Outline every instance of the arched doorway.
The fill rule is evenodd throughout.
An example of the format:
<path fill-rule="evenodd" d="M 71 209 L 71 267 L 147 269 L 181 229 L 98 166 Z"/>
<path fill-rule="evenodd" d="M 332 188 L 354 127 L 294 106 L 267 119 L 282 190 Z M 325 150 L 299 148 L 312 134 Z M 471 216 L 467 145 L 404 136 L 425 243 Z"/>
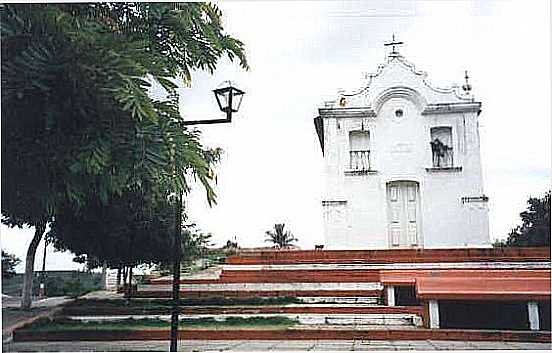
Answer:
<path fill-rule="evenodd" d="M 410 181 L 395 181 L 387 183 L 388 232 L 390 248 L 408 248 L 421 246 L 420 221 L 419 186 L 418 182 Z"/>

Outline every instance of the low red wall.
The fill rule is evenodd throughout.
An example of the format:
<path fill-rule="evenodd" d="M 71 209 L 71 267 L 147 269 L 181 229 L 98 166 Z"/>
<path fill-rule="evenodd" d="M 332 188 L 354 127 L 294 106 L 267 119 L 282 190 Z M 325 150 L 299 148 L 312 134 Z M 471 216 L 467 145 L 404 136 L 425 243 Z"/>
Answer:
<path fill-rule="evenodd" d="M 551 287 L 550 278 L 510 278 L 506 277 L 480 278 L 472 275 L 472 277 L 440 278 L 425 277 L 416 279 L 416 293 L 419 298 L 425 300 L 477 300 L 510 301 L 515 300 L 526 301 L 530 300 L 541 301 L 550 301 L 551 291 Z"/>
<path fill-rule="evenodd" d="M 410 249 L 376 250 L 327 250 L 321 251 L 311 250 L 289 251 L 272 251 L 250 252 L 227 258 L 226 264 L 301 264 L 324 263 L 401 263 L 424 262 L 462 262 L 485 261 L 550 261 L 550 248 L 501 248 L 467 249 Z"/>
<path fill-rule="evenodd" d="M 351 282 L 379 282 L 380 279 L 379 270 L 223 270 L 219 279 L 184 279 L 179 283 L 186 284 L 228 283 L 321 283 L 326 282 L 330 283 Z M 171 284 L 173 279 L 160 279 L 150 281 L 151 284 Z"/>
<path fill-rule="evenodd" d="M 231 270 L 224 270 L 220 278 L 220 282 L 233 283 L 312 283 L 335 282 L 379 282 L 380 278 L 378 270 L 263 270 L 259 271 L 251 270 L 241 270 L 237 271 Z"/>
<path fill-rule="evenodd" d="M 334 340 L 443 340 L 468 341 L 511 341 L 551 343 L 551 332 L 476 330 L 420 329 L 400 330 L 305 330 L 288 329 L 286 330 L 180 330 L 178 335 L 180 340 L 311 340 L 315 339 Z M 35 332 L 27 330 L 16 330 L 13 335 L 14 342 L 31 341 L 118 341 L 141 340 L 169 340 L 170 330 L 104 331 L 88 330 L 54 332 Z"/>
<path fill-rule="evenodd" d="M 478 269 L 462 270 L 452 269 L 430 270 L 423 270 L 416 269 L 412 270 L 380 270 L 380 280 L 383 285 L 414 285 L 417 279 L 428 278 L 442 279 L 459 278 L 467 278 L 478 279 L 483 282 L 486 279 L 499 278 L 516 279 L 520 280 L 542 278 L 547 279 L 551 279 L 551 271 L 542 269 L 536 270 L 508 269 L 497 270 L 489 269 Z"/>

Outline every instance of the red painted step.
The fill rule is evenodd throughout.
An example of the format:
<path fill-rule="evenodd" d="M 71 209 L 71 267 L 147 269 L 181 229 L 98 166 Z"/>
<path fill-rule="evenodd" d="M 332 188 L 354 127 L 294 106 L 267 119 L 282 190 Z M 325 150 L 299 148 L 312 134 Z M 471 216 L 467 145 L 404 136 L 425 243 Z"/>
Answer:
<path fill-rule="evenodd" d="M 351 330 L 347 329 L 341 330 L 307 329 L 287 329 L 283 330 L 179 330 L 179 339 L 186 340 L 311 340 L 315 339 L 338 340 L 391 340 L 395 341 L 402 340 L 443 340 L 466 341 L 509 341 L 550 343 L 552 339 L 551 332 L 547 331 L 515 331 L 493 330 L 467 330 L 433 329 L 385 330 L 376 329 L 372 330 Z M 114 341 L 137 340 L 169 340 L 170 330 L 115 330 L 107 331 L 89 330 L 59 331 L 49 332 L 20 329 L 14 332 L 13 337 L 14 342 L 31 341 Z"/>
<path fill-rule="evenodd" d="M 490 248 L 480 249 L 460 248 L 458 249 L 400 249 L 378 250 L 328 250 L 320 251 L 312 250 L 244 252 L 226 259 L 226 264 L 282 264 L 345 263 L 418 263 L 426 262 L 433 263 L 487 261 L 491 262 L 502 261 L 551 261 L 550 248 Z"/>

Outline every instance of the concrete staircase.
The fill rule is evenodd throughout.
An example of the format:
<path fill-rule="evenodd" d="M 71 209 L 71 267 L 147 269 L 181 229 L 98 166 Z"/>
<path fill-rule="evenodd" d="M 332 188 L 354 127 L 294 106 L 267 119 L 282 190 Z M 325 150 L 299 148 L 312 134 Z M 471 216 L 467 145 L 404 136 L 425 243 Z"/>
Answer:
<path fill-rule="evenodd" d="M 245 270 L 236 270 L 234 265 L 232 270 L 220 269 L 207 271 L 189 276 L 182 276 L 180 288 L 182 298 L 259 298 L 292 297 L 296 303 L 276 306 L 257 306 L 253 307 L 248 305 L 227 307 L 186 307 L 183 311 L 186 318 L 196 318 L 209 317 L 222 320 L 226 317 L 260 317 L 283 316 L 297 321 L 301 327 L 368 327 L 384 329 L 388 327 L 416 328 L 423 325 L 423 308 L 418 306 L 404 307 L 383 305 L 383 285 L 378 282 L 379 275 L 377 271 L 333 271 L 292 270 L 272 271 L 263 269 Z M 171 298 L 172 281 L 171 277 L 159 277 L 139 286 L 134 296 L 140 298 Z M 159 318 L 169 319 L 168 315 Z"/>

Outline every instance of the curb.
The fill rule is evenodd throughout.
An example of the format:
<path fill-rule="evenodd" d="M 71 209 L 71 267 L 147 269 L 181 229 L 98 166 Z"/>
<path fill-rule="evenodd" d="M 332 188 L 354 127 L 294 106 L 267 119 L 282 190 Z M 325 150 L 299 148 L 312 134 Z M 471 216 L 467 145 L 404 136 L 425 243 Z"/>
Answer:
<path fill-rule="evenodd" d="M 349 340 L 353 339 L 372 340 L 389 340 L 393 341 L 408 340 L 434 340 L 467 341 L 537 342 L 550 344 L 552 336 L 550 331 L 520 331 L 472 330 L 434 329 L 398 330 L 356 330 L 287 329 L 283 330 L 179 330 L 178 335 L 179 339 L 196 340 L 313 340 L 328 339 Z M 48 332 L 44 331 L 19 330 L 14 332 L 14 342 L 31 341 L 115 341 L 138 340 L 169 340 L 171 330 L 164 329 L 160 330 L 126 330 L 114 331 L 84 330 Z"/>

